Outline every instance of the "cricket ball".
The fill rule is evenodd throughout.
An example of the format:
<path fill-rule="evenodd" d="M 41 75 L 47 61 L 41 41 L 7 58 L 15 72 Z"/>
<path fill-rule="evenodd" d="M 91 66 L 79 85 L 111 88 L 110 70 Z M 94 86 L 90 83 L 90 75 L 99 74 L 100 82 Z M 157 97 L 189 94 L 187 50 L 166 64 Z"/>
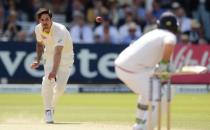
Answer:
<path fill-rule="evenodd" d="M 96 22 L 99 23 L 103 22 L 103 18 L 101 16 L 97 16 L 96 18 Z"/>

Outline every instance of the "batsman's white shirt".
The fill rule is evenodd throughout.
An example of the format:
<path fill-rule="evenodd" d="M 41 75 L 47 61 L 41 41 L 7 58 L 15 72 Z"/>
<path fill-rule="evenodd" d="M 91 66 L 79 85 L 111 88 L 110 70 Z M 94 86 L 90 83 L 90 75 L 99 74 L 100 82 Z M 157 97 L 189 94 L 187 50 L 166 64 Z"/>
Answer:
<path fill-rule="evenodd" d="M 45 64 L 50 66 L 53 65 L 54 50 L 56 46 L 63 46 L 63 47 L 60 66 L 61 65 L 72 65 L 74 60 L 73 59 L 74 55 L 73 50 L 73 46 L 72 39 L 69 32 L 64 25 L 54 22 L 53 21 L 50 32 L 48 33 L 43 32 L 43 30 L 41 24 L 38 24 L 35 28 L 35 32 L 37 41 L 43 43 L 45 47 L 44 53 L 43 56 L 43 60 L 44 58 L 46 62 Z"/>
<path fill-rule="evenodd" d="M 139 70 L 140 70 L 145 67 L 154 67 L 156 64 L 160 62 L 163 56 L 164 48 L 164 44 L 167 43 L 176 44 L 176 36 L 172 33 L 168 31 L 160 29 L 156 29 L 152 31 L 147 33 L 141 37 L 124 50 L 123 50 L 115 61 L 115 65 L 116 65 L 124 69 L 128 70 L 132 72 L 136 72 Z"/>

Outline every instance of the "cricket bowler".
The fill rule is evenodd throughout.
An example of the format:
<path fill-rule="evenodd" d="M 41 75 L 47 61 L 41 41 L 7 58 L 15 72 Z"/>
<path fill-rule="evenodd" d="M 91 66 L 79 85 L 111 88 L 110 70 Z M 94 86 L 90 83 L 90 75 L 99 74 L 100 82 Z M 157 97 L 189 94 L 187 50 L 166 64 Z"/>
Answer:
<path fill-rule="evenodd" d="M 164 12 L 161 16 L 157 23 L 158 28 L 151 31 L 147 33 L 142 36 L 120 53 L 118 57 L 115 61 L 115 70 L 117 75 L 120 80 L 124 82 L 126 86 L 130 88 L 133 92 L 139 95 L 137 103 L 136 122 L 133 127 L 133 130 L 146 130 L 147 118 L 148 108 L 149 80 L 153 73 L 154 73 L 156 64 L 162 64 L 168 66 L 176 43 L 176 35 L 178 31 L 178 23 L 176 18 L 174 14 L 170 12 Z M 152 123 L 154 128 L 156 123 Z M 162 70 L 167 72 L 168 70 Z M 156 107 L 154 104 L 154 110 Z"/>
<path fill-rule="evenodd" d="M 60 96 L 64 93 L 65 87 L 69 78 L 70 74 L 70 71 L 74 61 L 74 56 L 72 39 L 69 32 L 64 25 L 52 21 L 52 14 L 50 10 L 43 8 L 41 8 L 37 11 L 36 16 L 39 23 L 35 28 L 35 33 L 37 42 L 36 46 L 36 50 L 37 56 L 35 61 L 31 64 L 31 68 L 35 69 L 40 66 L 41 59 L 43 59 L 44 69 L 44 76 L 42 82 L 42 93 L 45 112 L 45 122 L 48 123 L 52 123 L 54 122 L 53 117 L 55 106 Z"/>

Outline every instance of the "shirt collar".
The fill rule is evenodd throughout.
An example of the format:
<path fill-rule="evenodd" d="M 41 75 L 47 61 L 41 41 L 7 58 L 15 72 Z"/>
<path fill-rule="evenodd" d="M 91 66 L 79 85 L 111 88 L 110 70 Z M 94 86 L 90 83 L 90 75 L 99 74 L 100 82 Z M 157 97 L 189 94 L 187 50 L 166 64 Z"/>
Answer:
<path fill-rule="evenodd" d="M 54 27 L 54 23 L 53 21 L 50 29 L 50 31 L 51 32 L 47 33 L 43 31 L 41 32 L 45 35 L 49 35 L 53 33 L 52 32 Z M 42 30 L 43 30 L 43 29 L 42 28 Z"/>

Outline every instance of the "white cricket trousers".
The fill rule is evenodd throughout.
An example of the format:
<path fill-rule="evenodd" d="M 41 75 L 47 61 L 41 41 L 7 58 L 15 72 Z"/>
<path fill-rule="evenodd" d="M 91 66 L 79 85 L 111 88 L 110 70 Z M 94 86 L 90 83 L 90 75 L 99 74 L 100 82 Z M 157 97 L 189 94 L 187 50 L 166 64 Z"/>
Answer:
<path fill-rule="evenodd" d="M 135 93 L 138 95 L 137 104 L 136 119 L 136 123 L 140 124 L 146 127 L 148 110 L 149 91 L 150 81 L 151 74 L 153 73 L 154 69 L 155 68 L 143 68 L 137 72 L 131 72 L 127 71 L 123 68 L 117 67 L 115 67 L 115 71 L 119 79 L 125 83 L 125 85 Z M 153 112 L 153 125 L 154 127 L 157 123 L 157 112 L 156 108 L 157 104 L 156 102 L 153 102 L 154 109 Z M 154 84 L 153 97 L 156 98 L 157 98 L 157 87 L 157 83 L 159 82 L 155 81 L 152 83 Z M 165 105 L 165 104 L 166 103 L 162 104 Z"/>
<path fill-rule="evenodd" d="M 43 97 L 44 109 L 47 110 L 54 110 L 55 108 L 55 106 L 60 96 L 64 93 L 65 87 L 66 86 L 70 75 L 70 71 L 71 69 L 70 65 L 60 66 L 59 67 L 56 77 L 56 79 L 50 80 L 49 81 L 48 76 L 52 69 L 52 66 L 46 66 L 45 64 L 44 69 L 45 74 L 42 81 L 42 92 L 41 92 Z"/>

